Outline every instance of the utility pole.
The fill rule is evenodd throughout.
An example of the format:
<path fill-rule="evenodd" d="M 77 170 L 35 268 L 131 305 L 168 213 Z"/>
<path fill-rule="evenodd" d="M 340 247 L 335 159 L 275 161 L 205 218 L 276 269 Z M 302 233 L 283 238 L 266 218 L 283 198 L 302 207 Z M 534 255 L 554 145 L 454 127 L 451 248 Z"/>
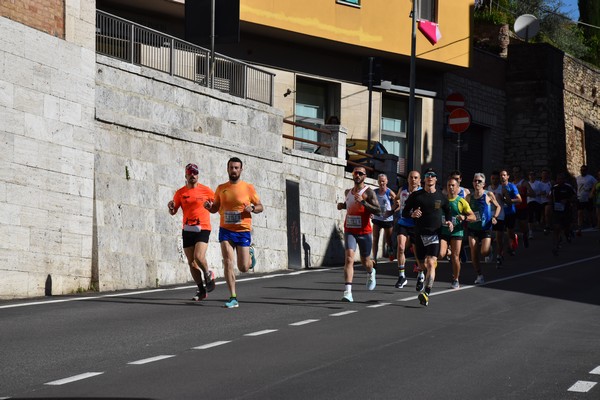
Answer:
<path fill-rule="evenodd" d="M 411 49 L 410 64 L 410 81 L 409 104 L 408 128 L 407 137 L 407 172 L 413 170 L 415 137 L 415 91 L 416 57 L 416 4 L 418 0 L 412 0 L 412 7 L 411 15 L 412 23 Z"/>

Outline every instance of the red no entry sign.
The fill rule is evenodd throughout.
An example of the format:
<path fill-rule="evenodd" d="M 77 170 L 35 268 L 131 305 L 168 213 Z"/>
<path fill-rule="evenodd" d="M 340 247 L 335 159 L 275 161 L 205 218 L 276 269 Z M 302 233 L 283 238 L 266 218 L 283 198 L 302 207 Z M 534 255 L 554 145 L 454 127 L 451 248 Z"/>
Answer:
<path fill-rule="evenodd" d="M 457 108 L 451 112 L 448 118 L 448 122 L 449 128 L 452 132 L 457 133 L 461 133 L 465 131 L 469 128 L 471 121 L 471 117 L 469 113 L 465 109 L 461 108 Z"/>
<path fill-rule="evenodd" d="M 458 108 L 464 108 L 465 106 L 465 99 L 462 94 L 458 93 L 454 92 L 456 93 L 451 93 L 446 99 L 445 103 L 445 107 L 447 112 L 451 112 Z"/>

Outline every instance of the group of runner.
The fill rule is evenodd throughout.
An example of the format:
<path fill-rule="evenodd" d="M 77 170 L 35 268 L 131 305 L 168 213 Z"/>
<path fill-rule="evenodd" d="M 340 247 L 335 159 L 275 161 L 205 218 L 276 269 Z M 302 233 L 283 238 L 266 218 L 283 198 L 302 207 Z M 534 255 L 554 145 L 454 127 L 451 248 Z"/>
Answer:
<path fill-rule="evenodd" d="M 527 248 L 536 226 L 548 233 L 553 230 L 553 254 L 558 255 L 561 239 L 571 240 L 575 207 L 578 215 L 577 233 L 581 235 L 581 228 L 587 212 L 591 226 L 595 222 L 591 215 L 595 210 L 600 228 L 600 183 L 587 173 L 587 166 L 582 166 L 576 190 L 566 182 L 566 174 L 558 173 L 554 182 L 550 180 L 550 172 L 544 168 L 539 178 L 535 171 L 528 171 L 528 179 L 523 178 L 519 167 L 491 172 L 489 186 L 484 173 L 474 173 L 471 190 L 461 186 L 461 173 L 454 170 L 444 182 L 439 182 L 437 172 L 430 168 L 423 174 L 423 184 L 419 171 L 412 171 L 408 174 L 406 186 L 395 193 L 387 187 L 387 177 L 381 173 L 378 178 L 378 188 L 372 191 L 365 184 L 366 171 L 361 166 L 353 170 L 354 187 L 346 191 L 346 201 L 337 205 L 339 210 L 346 209 L 345 230 L 345 286 L 342 301 L 352 301 L 352 286 L 354 253 L 359 246 L 361 261 L 367 272 L 367 289 L 374 290 L 376 283 L 376 262 L 379 245 L 380 231 L 384 232 L 384 256 L 389 255 L 390 260 L 397 258 L 398 280 L 394 287 L 402 288 L 407 284 L 406 271 L 406 255 L 409 247 L 415 257 L 416 287 L 420 304 L 427 306 L 435 278 L 438 259 L 449 257 L 452 267 L 452 289 L 460 288 L 459 280 L 464 237 L 468 239 L 471 261 L 477 276 L 473 284 L 481 284 L 485 282 L 481 267 L 483 259 L 491 256 L 494 243 L 497 268 L 503 267 L 505 251 L 514 256 L 519 245 L 518 229 L 522 234 L 523 247 Z M 397 247 L 392 249 L 393 235 L 397 237 Z M 438 183 L 444 185 L 444 191 L 437 190 Z M 373 229 L 369 223 L 372 217 Z"/>
<path fill-rule="evenodd" d="M 223 260 L 224 276 L 231 296 L 225 303 L 225 308 L 236 308 L 240 305 L 237 298 L 234 265 L 234 254 L 237 255 L 237 267 L 242 273 L 254 268 L 256 261 L 251 237 L 252 221 L 252 214 L 261 213 L 264 208 L 256 191 L 252 185 L 240 179 L 244 164 L 239 158 L 233 157 L 227 162 L 228 181 L 218 186 L 215 192 L 198 182 L 199 167 L 195 164 L 188 164 L 185 168 L 186 185 L 176 191 L 173 199 L 168 204 L 169 213 L 174 216 L 181 207 L 183 211 L 183 225 L 182 229 L 183 249 L 187 259 L 191 274 L 198 288 L 193 300 L 202 301 L 215 287 L 215 273 L 208 268 L 206 256 L 211 229 L 210 213 L 220 212 L 219 240 Z"/>

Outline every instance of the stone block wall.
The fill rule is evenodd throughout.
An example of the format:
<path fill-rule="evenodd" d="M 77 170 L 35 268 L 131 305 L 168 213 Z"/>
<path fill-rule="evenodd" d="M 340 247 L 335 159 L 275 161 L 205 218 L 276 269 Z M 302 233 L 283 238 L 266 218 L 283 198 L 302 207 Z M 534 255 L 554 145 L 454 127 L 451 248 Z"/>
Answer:
<path fill-rule="evenodd" d="M 341 216 L 335 205 L 343 194 L 344 178 L 344 159 L 292 151 L 282 153 L 282 115 L 276 109 L 216 92 L 147 68 L 133 66 L 98 55 L 97 74 L 95 188 L 96 251 L 99 289 L 107 290 L 181 283 L 191 280 L 181 247 L 181 214 L 169 216 L 166 205 L 176 190 L 185 184 L 183 167 L 190 162 L 198 163 L 200 170 L 200 182 L 214 189 L 227 180 L 226 163 L 230 157 L 237 156 L 245 162 L 242 178 L 254 185 L 265 207 L 265 212 L 253 216 L 253 238 L 257 251 L 256 273 L 287 269 L 286 180 L 298 181 L 300 186 L 301 227 L 307 243 L 311 246 L 311 266 L 344 262 L 339 233 Z M 213 228 L 207 256 L 208 262 L 219 277 L 223 275 L 220 250 L 217 242 L 219 218 L 217 213 L 211 220 Z"/>
<path fill-rule="evenodd" d="M 95 62 L 94 50 L 60 39 L 6 18 L 0 17 L 0 124 L 0 298 L 41 296 L 48 291 L 55 293 L 68 293 L 81 288 L 87 290 L 91 282 L 93 219 L 94 158 L 93 121 L 95 104 L 93 66 Z"/>

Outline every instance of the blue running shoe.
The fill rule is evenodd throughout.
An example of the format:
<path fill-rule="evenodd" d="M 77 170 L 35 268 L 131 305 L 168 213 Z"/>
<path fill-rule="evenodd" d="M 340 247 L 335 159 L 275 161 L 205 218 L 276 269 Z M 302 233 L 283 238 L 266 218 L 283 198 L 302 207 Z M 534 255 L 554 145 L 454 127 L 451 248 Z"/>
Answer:
<path fill-rule="evenodd" d="M 230 299 L 225 303 L 225 307 L 228 308 L 235 308 L 239 307 L 239 304 L 236 297 L 230 297 Z"/>
<path fill-rule="evenodd" d="M 371 273 L 369 275 L 368 273 L 368 278 L 366 283 L 367 289 L 371 291 L 375 289 L 376 285 L 376 272 L 375 268 L 373 268 Z"/>
<path fill-rule="evenodd" d="M 255 249 L 253 245 L 252 244 L 249 248 L 250 255 L 251 259 L 251 264 L 250 269 L 253 270 L 256 264 L 255 251 Z"/>

